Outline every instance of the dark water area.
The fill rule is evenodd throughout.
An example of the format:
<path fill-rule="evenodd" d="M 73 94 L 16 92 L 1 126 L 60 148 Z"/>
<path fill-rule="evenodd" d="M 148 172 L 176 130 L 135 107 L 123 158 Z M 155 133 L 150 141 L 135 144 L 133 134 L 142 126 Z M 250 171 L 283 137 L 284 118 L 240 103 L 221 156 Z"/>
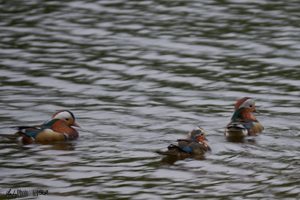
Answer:
<path fill-rule="evenodd" d="M 0 0 L 0 195 L 6 194 L 9 189 L 27 191 L 41 189 L 49 192 L 38 197 L 45 199 L 147 199 L 155 200 L 166 199 L 300 199 L 300 127 L 300 2 L 295 0 L 285 1 L 245 1 L 241 0 L 173 1 L 152 0 L 138 1 L 115 0 L 87 1 Z M 8 137 L 15 132 L 8 127 L 16 125 L 38 124 L 50 118 L 55 110 L 68 109 L 73 111 L 82 128 L 78 141 L 49 145 L 22 145 Z M 229 142 L 224 137 L 224 128 L 229 121 L 233 111 L 233 105 L 236 99 L 245 96 L 255 97 L 259 112 L 256 116 L 266 129 L 260 136 L 240 142 Z M 166 147 L 197 126 L 205 128 L 212 151 L 202 159 L 188 159 L 166 162 L 155 151 Z M 22 197 L 29 199 L 34 198 L 33 194 Z"/>

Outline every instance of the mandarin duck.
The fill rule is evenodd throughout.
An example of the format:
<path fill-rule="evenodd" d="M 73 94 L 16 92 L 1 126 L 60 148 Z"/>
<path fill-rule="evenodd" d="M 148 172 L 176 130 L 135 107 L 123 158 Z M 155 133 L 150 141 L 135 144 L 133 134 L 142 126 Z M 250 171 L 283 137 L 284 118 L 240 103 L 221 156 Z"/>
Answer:
<path fill-rule="evenodd" d="M 78 138 L 78 133 L 74 126 L 79 127 L 79 126 L 75 121 L 75 116 L 71 111 L 67 110 L 63 110 L 55 113 L 50 120 L 45 122 L 41 125 L 35 126 L 17 126 L 18 131 L 16 134 L 21 136 L 21 140 L 23 144 L 30 144 L 35 142 L 37 143 L 46 144 L 55 142 L 60 141 L 73 140 Z"/>
<path fill-rule="evenodd" d="M 243 98 L 238 100 L 235 104 L 235 110 L 233 114 L 230 122 L 226 127 L 225 132 L 225 136 L 230 137 L 242 137 L 240 138 L 247 136 L 255 136 L 262 132 L 264 128 L 256 118 L 252 112 L 256 112 L 255 100 L 249 97 L 245 97 Z"/>
<path fill-rule="evenodd" d="M 178 138 L 176 146 L 175 144 L 170 144 L 167 151 L 157 151 L 157 153 L 164 155 L 182 157 L 189 157 L 193 156 L 202 155 L 206 152 L 211 150 L 211 149 L 208 144 L 205 135 L 206 135 L 205 131 L 201 128 L 196 128 L 189 133 L 187 138 L 185 139 L 179 139 Z"/>

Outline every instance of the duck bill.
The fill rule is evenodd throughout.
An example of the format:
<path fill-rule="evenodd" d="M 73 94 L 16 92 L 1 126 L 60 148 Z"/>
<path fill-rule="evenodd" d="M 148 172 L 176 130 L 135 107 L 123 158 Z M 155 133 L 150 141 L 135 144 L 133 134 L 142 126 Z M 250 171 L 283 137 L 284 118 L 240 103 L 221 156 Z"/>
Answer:
<path fill-rule="evenodd" d="M 80 125 L 78 123 L 74 122 L 72 126 L 77 127 L 81 128 L 80 127 Z"/>
<path fill-rule="evenodd" d="M 196 140 L 201 142 L 206 141 L 208 141 L 206 137 L 200 136 L 199 135 L 196 139 Z"/>

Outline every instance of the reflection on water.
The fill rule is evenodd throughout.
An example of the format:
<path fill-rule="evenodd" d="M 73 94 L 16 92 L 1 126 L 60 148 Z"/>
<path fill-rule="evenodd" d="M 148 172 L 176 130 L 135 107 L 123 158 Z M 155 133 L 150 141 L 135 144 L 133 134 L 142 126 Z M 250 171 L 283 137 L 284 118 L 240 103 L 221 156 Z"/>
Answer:
<path fill-rule="evenodd" d="M 175 164 L 176 161 L 184 160 L 188 159 L 186 160 L 191 159 L 198 160 L 200 161 L 205 159 L 205 155 L 189 156 L 184 156 L 180 157 L 176 156 L 172 156 L 168 155 L 169 156 L 163 156 L 162 160 L 161 158 L 161 163 L 164 164 L 168 164 L 170 165 Z"/>
<path fill-rule="evenodd" d="M 256 144 L 256 140 L 255 137 L 226 137 L 226 141 L 234 143 L 243 143 Z"/>
<path fill-rule="evenodd" d="M 127 1 L 123 0 L 105 1 L 43 1 L 30 0 L 26 1 L 0 1 L 0 118 L 1 122 L 0 137 L 0 194 L 5 193 L 9 189 L 46 189 L 50 192 L 44 199 L 200 199 L 252 199 L 299 199 L 299 116 L 300 110 L 299 95 L 300 76 L 299 57 L 300 50 L 299 35 L 299 2 L 294 0 L 283 2 L 257 1 L 248 2 L 232 0 L 228 1 Z M 83 128 L 77 141 L 64 144 L 23 146 L 8 137 L 15 131 L 7 127 L 41 123 L 49 118 L 53 112 L 62 109 L 69 109 L 74 112 Z M 265 128 L 264 133 L 253 139 L 236 142 L 227 141 L 224 137 L 224 128 L 231 117 L 235 100 L 244 96 L 250 96 L 255 98 L 260 111 L 258 118 Z M 212 152 L 205 155 L 205 159 L 168 160 L 155 152 L 181 137 L 196 126 L 200 126 L 207 130 Z"/>

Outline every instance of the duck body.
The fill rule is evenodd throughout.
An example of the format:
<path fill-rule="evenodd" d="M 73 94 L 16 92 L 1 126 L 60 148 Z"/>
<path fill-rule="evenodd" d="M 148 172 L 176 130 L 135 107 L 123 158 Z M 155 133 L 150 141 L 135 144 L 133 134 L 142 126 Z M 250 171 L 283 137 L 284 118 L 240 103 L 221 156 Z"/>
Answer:
<path fill-rule="evenodd" d="M 73 126 L 79 126 L 75 123 L 75 119 L 73 114 L 69 111 L 61 111 L 54 115 L 52 119 L 38 126 L 21 126 L 17 127 L 18 131 L 17 134 L 21 136 L 21 140 L 23 144 L 30 144 L 35 142 L 36 143 L 47 144 L 60 141 L 72 140 L 77 139 L 79 135 L 77 131 Z"/>
<path fill-rule="evenodd" d="M 197 128 L 190 132 L 188 138 L 184 139 L 179 139 L 177 140 L 177 144 L 170 144 L 167 148 L 169 149 L 166 151 L 158 151 L 159 154 L 171 156 L 182 157 L 189 157 L 193 156 L 202 155 L 206 152 L 211 150 L 208 144 L 204 134 L 203 129 Z"/>
<path fill-rule="evenodd" d="M 185 156 L 198 155 L 203 154 L 210 149 L 207 145 L 206 147 L 203 143 L 200 143 L 195 141 L 184 139 L 179 139 L 177 140 L 178 144 L 177 145 L 171 144 L 167 147 L 168 149 L 168 151 L 162 152 L 162 154 L 166 155 L 170 155 L 179 156 L 177 157 Z"/>
<path fill-rule="evenodd" d="M 235 106 L 235 110 L 230 122 L 226 127 L 225 132 L 225 136 L 230 137 L 240 137 L 251 136 L 255 136 L 262 132 L 264 128 L 261 123 L 257 120 L 253 113 L 254 112 L 256 111 L 255 104 L 254 100 L 252 98 L 246 97 L 237 101 L 236 105 Z"/>

